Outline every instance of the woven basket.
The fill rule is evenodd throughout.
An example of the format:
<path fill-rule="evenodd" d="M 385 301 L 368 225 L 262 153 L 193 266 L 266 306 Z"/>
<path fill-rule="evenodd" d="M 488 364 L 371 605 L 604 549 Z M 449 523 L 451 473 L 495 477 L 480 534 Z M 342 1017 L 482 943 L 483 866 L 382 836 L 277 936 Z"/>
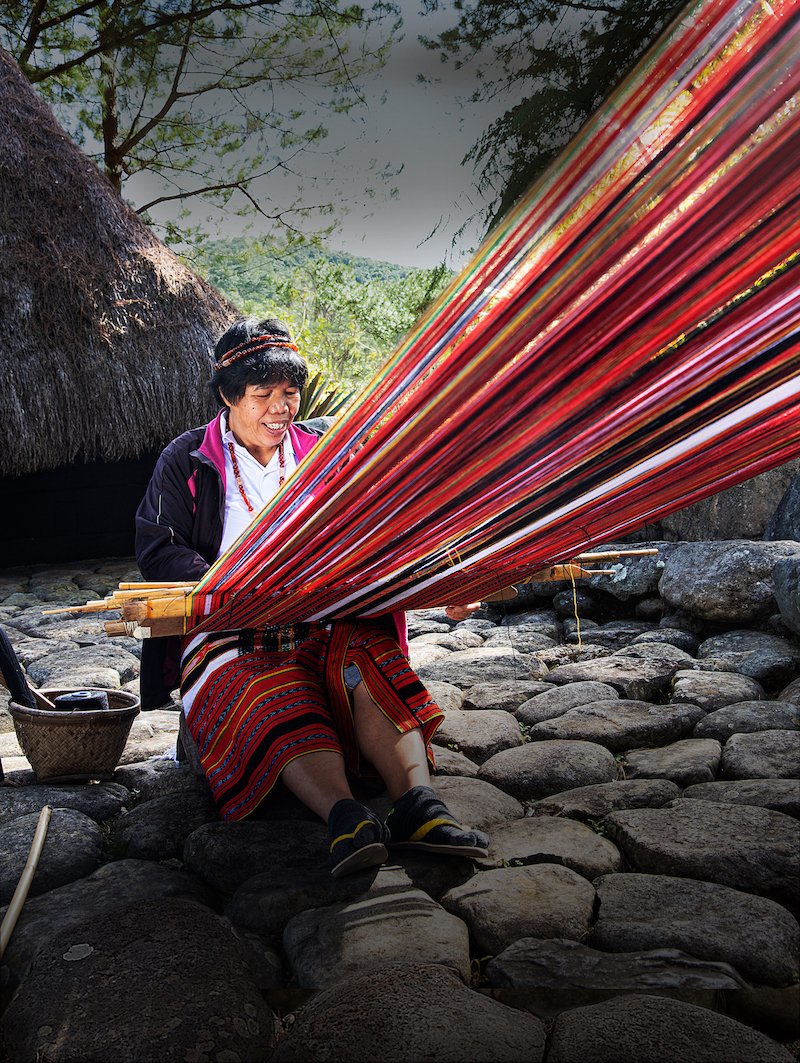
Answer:
<path fill-rule="evenodd" d="M 139 711 L 139 697 L 124 690 L 107 690 L 109 709 L 67 712 L 25 707 L 12 701 L 9 706 L 20 745 L 38 780 L 51 782 L 68 782 L 111 778 L 124 748 L 133 720 Z M 50 700 L 70 690 L 42 690 Z"/>

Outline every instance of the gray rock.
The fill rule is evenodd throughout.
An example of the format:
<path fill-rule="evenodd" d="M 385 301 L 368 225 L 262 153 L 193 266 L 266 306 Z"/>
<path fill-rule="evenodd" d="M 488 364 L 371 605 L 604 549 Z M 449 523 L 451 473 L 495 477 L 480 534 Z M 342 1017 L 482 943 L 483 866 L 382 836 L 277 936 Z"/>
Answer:
<path fill-rule="evenodd" d="M 410 640 L 427 633 L 448 633 L 452 628 L 452 623 L 439 621 L 422 617 L 414 612 L 409 612 L 407 616 L 408 632 L 408 636 Z"/>
<path fill-rule="evenodd" d="M 210 911 L 188 901 L 171 899 L 137 904 L 95 918 L 55 935 L 39 954 L 31 970 L 4 1016 L 2 1028 L 10 1062 L 20 1063 L 43 1058 L 58 1063 L 103 1063 L 110 1059 L 124 1063 L 159 1060 L 183 1063 L 187 1059 L 268 1060 L 275 1040 L 275 1018 L 248 974 L 239 945 L 228 924 Z"/>
<path fill-rule="evenodd" d="M 684 798 L 754 805 L 800 818 L 800 781 L 787 779 L 747 779 L 736 781 L 716 781 L 689 786 L 683 793 Z"/>
<path fill-rule="evenodd" d="M 726 742 L 722 753 L 721 772 L 724 778 L 735 779 L 757 778 L 794 779 L 800 777 L 800 732 L 792 730 L 768 730 L 749 734 L 735 734 Z"/>
<path fill-rule="evenodd" d="M 604 683 L 575 681 L 564 686 L 552 686 L 546 691 L 537 694 L 521 704 L 515 714 L 520 722 L 530 726 L 561 716 L 570 709 L 594 702 L 618 698 L 618 692 L 612 687 Z"/>
<path fill-rule="evenodd" d="M 10 696 L 7 691 L 0 689 L 0 734 L 11 734 L 15 732 L 14 723 L 8 707 L 10 700 Z"/>
<path fill-rule="evenodd" d="M 424 684 L 433 679 L 451 683 L 463 689 L 467 689 L 480 683 L 520 680 L 541 679 L 547 674 L 547 667 L 536 658 L 519 653 L 510 647 L 498 646 L 484 646 L 477 649 L 462 651 L 443 660 L 419 668 L 419 675 Z"/>
<path fill-rule="evenodd" d="M 687 877 L 727 885 L 779 901 L 790 906 L 797 904 L 800 881 L 800 823 L 791 817 L 759 807 L 692 800 L 678 800 L 670 806 L 659 809 L 637 809 L 614 812 L 606 818 L 604 825 L 608 836 L 620 847 L 633 870 Z"/>
<path fill-rule="evenodd" d="M 432 783 L 437 795 L 447 806 L 458 821 L 464 826 L 488 832 L 496 825 L 519 819 L 524 815 L 524 808 L 516 799 L 493 785 L 479 778 L 436 778 Z"/>
<path fill-rule="evenodd" d="M 28 673 L 32 681 L 39 687 L 73 687 L 80 688 L 97 686 L 115 688 L 139 675 L 140 659 L 123 649 L 110 644 L 103 646 L 85 646 L 40 657 L 28 667 Z M 116 676 L 116 681 L 99 683 L 98 678 L 105 678 L 107 671 Z"/>
<path fill-rule="evenodd" d="M 653 701 L 668 688 L 678 668 L 674 663 L 636 658 L 627 656 L 611 655 L 595 661 L 561 665 L 548 675 L 548 681 L 558 685 L 583 681 L 589 681 L 602 683 L 612 686 L 623 698 L 645 701 Z"/>
<path fill-rule="evenodd" d="M 659 554 L 643 556 L 621 556 L 616 563 L 603 563 L 602 567 L 615 569 L 615 576 L 593 576 L 589 582 L 590 586 L 623 601 L 655 595 L 667 559 L 672 551 L 676 548 L 674 543 L 658 540 L 637 543 L 635 549 L 657 549 Z M 597 551 L 632 548 L 629 543 L 613 543 L 597 547 Z"/>
<path fill-rule="evenodd" d="M 752 733 L 769 730 L 800 730 L 800 707 L 790 702 L 764 701 L 747 701 L 730 705 L 710 713 L 699 721 L 693 732 L 695 737 L 713 738 L 723 743 L 734 734 Z"/>
<path fill-rule="evenodd" d="M 589 645 L 597 645 L 605 647 L 612 651 L 617 651 L 630 645 L 636 637 L 644 631 L 652 629 L 654 625 L 649 622 L 631 619 L 627 621 L 611 621 L 596 627 L 592 626 L 581 625 L 580 630 L 576 629 L 565 636 L 565 641 L 569 643 L 581 643 Z"/>
<path fill-rule="evenodd" d="M 797 462 L 792 462 L 773 470 L 773 478 L 779 477 L 785 490 L 768 522 L 764 533 L 765 540 L 800 540 L 800 479 L 798 475 Z M 775 497 L 774 492 L 771 497 Z"/>
<path fill-rule="evenodd" d="M 678 741 L 663 747 L 637 749 L 627 753 L 624 760 L 624 769 L 627 779 L 667 779 L 682 787 L 715 780 L 719 766 L 722 749 L 720 743 L 711 739 L 697 739 L 693 738 Z"/>
<path fill-rule="evenodd" d="M 441 898 L 442 905 L 467 923 L 480 950 L 495 955 L 522 937 L 552 938 L 561 937 L 573 940 L 584 940 L 588 934 L 595 900 L 595 888 L 584 878 L 564 866 L 542 863 L 526 866 L 484 871 L 464 884 L 449 891 Z"/>
<path fill-rule="evenodd" d="M 627 873 L 603 877 L 596 882 L 600 907 L 592 938 L 592 946 L 614 953 L 656 948 L 677 948 L 700 959 L 729 963 L 746 979 L 755 984 L 779 986 L 789 984 L 795 979 L 800 951 L 800 927 L 794 917 L 780 904 L 721 885 L 672 876 Z"/>
<path fill-rule="evenodd" d="M 731 670 L 754 679 L 767 690 L 776 691 L 790 681 L 800 669 L 800 646 L 793 641 L 767 632 L 747 630 L 737 630 L 723 633 L 705 640 L 698 649 L 698 657 L 722 659 L 730 663 Z"/>
<path fill-rule="evenodd" d="M 175 748 L 180 720 L 180 711 L 168 709 L 160 709 L 141 713 L 135 717 L 125 746 L 120 759 L 121 764 L 137 764 L 154 756 L 161 756 L 169 750 Z"/>
<path fill-rule="evenodd" d="M 748 677 L 734 673 L 723 672 L 689 671 L 680 670 L 676 672 L 670 701 L 674 704 L 692 704 L 700 706 L 707 714 L 731 704 L 764 699 L 764 690 L 756 681 Z"/>
<path fill-rule="evenodd" d="M 130 791 L 118 783 L 99 783 L 95 784 L 32 785 L 21 787 L 0 787 L 0 825 L 21 816 L 37 813 L 47 804 L 54 808 L 70 808 L 78 811 L 99 823 L 109 820 L 118 814 L 130 799 Z"/>
<path fill-rule="evenodd" d="M 435 645 L 443 647 L 453 652 L 480 647 L 484 644 L 484 639 L 479 633 L 465 629 L 457 630 L 453 628 L 447 632 L 427 633 L 419 635 L 411 640 L 410 646 L 426 645 Z"/>
<path fill-rule="evenodd" d="M 248 879 L 237 889 L 225 908 L 225 916 L 240 929 L 257 933 L 269 939 L 280 938 L 289 920 L 304 911 L 355 900 L 371 893 L 377 894 L 394 893 L 400 888 L 412 886 L 411 880 L 399 866 L 393 865 L 367 870 L 338 878 L 333 878 L 326 867 L 309 868 L 281 867 L 271 868 Z M 474 873 L 470 865 L 468 876 Z"/>
<path fill-rule="evenodd" d="M 446 776 L 455 776 L 476 777 L 478 770 L 478 765 L 463 754 L 454 750 L 433 743 L 432 747 L 436 764 L 435 773 L 437 777 Z"/>
<path fill-rule="evenodd" d="M 560 591 L 553 596 L 553 605 L 556 615 L 563 620 L 569 620 L 577 614 L 582 622 L 592 622 L 602 611 L 601 597 L 582 587 L 576 585 L 575 587 Z"/>
<path fill-rule="evenodd" d="M 390 848 L 390 863 L 384 866 L 387 873 L 394 868 L 402 871 L 414 887 L 421 890 L 437 901 L 450 889 L 465 882 L 476 874 L 476 868 L 473 860 L 463 857 L 443 856 L 428 852 Z"/>
<path fill-rule="evenodd" d="M 263 993 L 270 990 L 282 988 L 284 984 L 283 969 L 283 958 L 276 949 L 272 947 L 259 934 L 234 929 L 234 933 L 241 949 L 246 966 L 257 988 Z"/>
<path fill-rule="evenodd" d="M 29 896 L 34 897 L 84 877 L 96 869 L 101 860 L 104 844 L 104 833 L 92 819 L 77 810 L 56 808 L 52 813 L 42 853 L 30 887 Z M 0 827 L 0 903 L 7 904 L 13 895 L 26 863 L 39 817 L 38 811 L 10 820 Z"/>
<path fill-rule="evenodd" d="M 676 784 L 666 779 L 647 780 L 624 780 L 589 786 L 575 788 L 539 801 L 534 807 L 534 812 L 562 816 L 585 821 L 600 821 L 611 812 L 620 809 L 646 807 L 661 807 L 680 796 L 680 790 Z"/>
<path fill-rule="evenodd" d="M 284 949 L 296 984 L 303 988 L 324 988 L 361 973 L 374 971 L 393 963 L 430 963 L 452 968 L 464 981 L 468 981 L 470 969 L 469 936 L 465 924 L 445 911 L 428 896 L 417 889 L 409 888 L 341 904 L 309 910 L 294 917 L 287 923 L 283 937 Z"/>
<path fill-rule="evenodd" d="M 778 695 L 778 700 L 791 702 L 800 705 L 800 678 L 792 680 Z"/>
<path fill-rule="evenodd" d="M 632 645 L 666 644 L 674 646 L 694 657 L 700 644 L 699 636 L 689 631 L 660 626 L 658 628 L 644 632 L 635 638 Z"/>
<path fill-rule="evenodd" d="M 677 1060 L 690 1060 L 694 1063 L 791 1063 L 791 1054 L 775 1041 L 743 1024 L 703 1007 L 659 996 L 630 995 L 583 1007 L 574 1008 L 559 1015 L 551 1032 L 547 1063 L 605 1063 L 618 1059 L 645 1060 L 649 1063 L 673 1063 Z"/>
<path fill-rule="evenodd" d="M 195 792 L 211 793 L 204 777 L 197 776 L 188 764 L 169 759 L 160 759 L 141 762 L 128 763 L 117 768 L 114 774 L 114 780 L 122 784 L 137 795 L 141 801 L 146 802 L 154 798 L 171 794 Z"/>
<path fill-rule="evenodd" d="M 518 866 L 543 863 L 563 865 L 590 880 L 619 870 L 621 865 L 620 853 L 616 846 L 596 833 L 589 827 L 570 819 L 541 815 L 499 825 L 492 830 L 488 860 L 496 865 Z"/>
<path fill-rule="evenodd" d="M 517 653 L 526 654 L 531 654 L 537 650 L 550 648 L 556 645 L 555 639 L 542 633 L 538 626 L 530 626 L 525 623 L 511 627 L 502 627 L 489 634 L 485 641 L 486 647 L 509 648 Z"/>
<path fill-rule="evenodd" d="M 443 711 L 452 711 L 462 709 L 464 701 L 464 693 L 460 688 L 448 683 L 434 681 L 427 684 L 426 687 L 428 691 Z"/>
<path fill-rule="evenodd" d="M 218 819 L 218 812 L 210 794 L 191 792 L 166 795 L 139 805 L 121 816 L 116 825 L 113 839 L 115 848 L 129 858 L 156 860 L 180 859 L 183 855 L 184 845 L 189 835 L 200 826 Z"/>
<path fill-rule="evenodd" d="M 772 571 L 772 576 L 775 598 L 783 624 L 796 635 L 800 635 L 800 603 L 797 592 L 800 585 L 800 557 L 790 557 L 778 561 Z"/>
<path fill-rule="evenodd" d="M 453 651 L 445 646 L 428 643 L 418 643 L 414 639 L 409 645 L 408 659 L 413 669 L 418 672 L 425 667 L 450 658 Z"/>
<path fill-rule="evenodd" d="M 665 612 L 659 622 L 659 628 L 684 631 L 698 636 L 698 645 L 701 640 L 699 636 L 706 630 L 706 624 L 702 619 L 684 610 L 670 610 Z"/>
<path fill-rule="evenodd" d="M 472 616 L 466 620 L 457 622 L 452 630 L 469 630 L 481 633 L 493 631 L 497 625 L 491 620 L 483 618 L 479 616 Z"/>
<path fill-rule="evenodd" d="M 324 1061 L 372 1059 L 393 1063 L 420 1063 L 424 1060 L 435 1060 L 439 1063 L 516 1063 L 523 1058 L 529 1063 L 542 1063 L 546 1038 L 542 1024 L 534 1017 L 466 988 L 452 972 L 442 967 L 393 965 L 346 980 L 316 995 L 295 1014 L 294 1021 L 272 1057 L 273 1063 L 320 1063 Z"/>
<path fill-rule="evenodd" d="M 490 710 L 479 710 L 447 712 L 437 732 L 437 742 L 450 746 L 479 764 L 485 761 L 501 750 L 521 745 L 522 737 L 518 723 L 512 715 L 506 712 Z"/>
<path fill-rule="evenodd" d="M 757 542 L 739 539 L 716 542 L 683 543 L 674 550 L 667 559 L 659 587 L 660 595 L 674 608 L 684 610 L 704 619 L 726 623 L 748 623 L 768 615 L 776 609 L 772 571 L 778 560 L 800 553 L 800 546 L 793 541 Z"/>
<path fill-rule="evenodd" d="M 481 766 L 478 777 L 523 800 L 545 797 L 575 787 L 611 781 L 617 777 L 618 766 L 613 756 L 607 749 L 594 743 L 578 741 L 554 741 L 531 743 L 497 753 Z"/>
<path fill-rule="evenodd" d="M 561 622 L 553 609 L 542 609 L 524 610 L 514 613 L 506 613 L 502 618 L 502 622 L 498 625 L 507 628 L 522 627 L 531 631 L 536 631 L 547 636 L 552 639 L 559 640 L 561 633 Z M 551 593 L 548 597 L 553 597 Z"/>
<path fill-rule="evenodd" d="M 632 657 L 664 664 L 672 664 L 681 669 L 688 670 L 695 668 L 697 664 L 694 657 L 683 649 L 666 642 L 653 641 L 646 643 L 632 643 L 616 651 L 614 655 Z"/>
<path fill-rule="evenodd" d="M 703 715 L 702 709 L 693 705 L 654 705 L 648 702 L 615 699 L 585 704 L 569 710 L 555 719 L 551 719 L 533 726 L 528 734 L 532 742 L 547 739 L 574 739 L 595 742 L 614 752 L 618 752 L 648 743 L 665 743 L 690 733 Z"/>
<path fill-rule="evenodd" d="M 523 703 L 544 692 L 555 689 L 546 682 L 530 680 L 519 680 L 511 682 L 479 684 L 470 688 L 464 697 L 463 709 L 493 710 L 513 712 Z"/>
<path fill-rule="evenodd" d="M 272 821 L 248 821 L 208 823 L 198 828 L 187 838 L 184 849 L 184 863 L 201 879 L 222 893 L 231 894 L 244 882 L 268 867 L 318 867 L 324 865 L 327 849 L 325 825 L 320 822 Z"/>
<path fill-rule="evenodd" d="M 665 604 L 659 596 L 653 596 L 636 601 L 634 608 L 635 617 L 654 622 L 659 622 L 663 617 L 665 610 Z"/>
<path fill-rule="evenodd" d="M 167 897 L 179 897 L 202 903 L 210 902 L 212 897 L 199 880 L 188 873 L 147 861 L 124 860 L 104 865 L 90 875 L 42 895 L 27 900 L 3 960 L 19 979 L 23 978 L 36 954 L 55 934 L 71 930 L 84 922 L 91 921 L 119 908 L 125 908 L 140 901 L 149 903 Z"/>
<path fill-rule="evenodd" d="M 533 655 L 550 670 L 569 664 L 587 664 L 594 661 L 611 656 L 611 650 L 602 646 L 582 644 L 583 645 L 563 645 L 557 646 L 552 649 L 539 650 Z M 544 677 L 550 683 L 550 674 Z"/>
<path fill-rule="evenodd" d="M 49 639 L 20 636 L 12 641 L 16 654 L 22 665 L 27 670 L 36 662 L 45 657 L 61 655 L 69 655 L 74 656 L 79 650 L 77 643 L 66 640 L 60 641 Z"/>
<path fill-rule="evenodd" d="M 730 964 L 700 960 L 680 950 L 667 948 L 614 954 L 604 953 L 574 941 L 524 938 L 511 945 L 487 964 L 486 973 L 491 986 L 514 988 L 545 987 L 551 989 L 597 989 L 601 990 L 650 989 L 737 989 L 747 987 L 745 982 Z"/>

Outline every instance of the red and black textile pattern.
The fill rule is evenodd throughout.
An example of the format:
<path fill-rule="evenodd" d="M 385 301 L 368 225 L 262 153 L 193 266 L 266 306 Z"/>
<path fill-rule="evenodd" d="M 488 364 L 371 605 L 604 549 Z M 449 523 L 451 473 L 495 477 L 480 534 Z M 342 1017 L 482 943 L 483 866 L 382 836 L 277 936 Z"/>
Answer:
<path fill-rule="evenodd" d="M 187 716 L 187 724 L 196 744 L 202 766 L 222 818 L 233 820 L 244 818 L 270 793 L 286 766 L 303 754 L 325 750 L 343 753 L 346 767 L 355 775 L 376 774 L 360 755 L 353 724 L 353 712 L 343 676 L 345 666 L 356 664 L 366 686 L 385 715 L 400 732 L 421 728 L 433 766 L 429 742 L 444 715 L 411 669 L 395 640 L 374 624 L 367 623 L 337 623 L 331 631 L 317 631 L 291 653 L 244 653 L 222 664 L 215 664 L 214 639 L 199 646 L 184 664 L 182 689 L 197 681 L 200 670 L 206 674 Z"/>

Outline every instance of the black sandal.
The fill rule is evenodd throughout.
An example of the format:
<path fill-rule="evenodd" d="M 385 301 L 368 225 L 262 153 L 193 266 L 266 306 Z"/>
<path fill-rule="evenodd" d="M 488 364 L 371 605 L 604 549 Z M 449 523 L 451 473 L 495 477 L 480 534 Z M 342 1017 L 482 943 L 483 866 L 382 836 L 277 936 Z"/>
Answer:
<path fill-rule="evenodd" d="M 410 789 L 398 799 L 390 810 L 386 820 L 391 847 L 414 849 L 451 855 L 478 858 L 487 856 L 490 842 L 487 835 L 478 830 L 464 830 L 443 802 L 437 798 L 432 788 L 420 786 Z"/>
<path fill-rule="evenodd" d="M 362 804 L 354 799 L 342 799 L 332 807 L 328 820 L 328 833 L 329 847 L 328 866 L 332 876 L 337 877 L 382 864 L 388 859 L 388 832 L 378 817 Z"/>

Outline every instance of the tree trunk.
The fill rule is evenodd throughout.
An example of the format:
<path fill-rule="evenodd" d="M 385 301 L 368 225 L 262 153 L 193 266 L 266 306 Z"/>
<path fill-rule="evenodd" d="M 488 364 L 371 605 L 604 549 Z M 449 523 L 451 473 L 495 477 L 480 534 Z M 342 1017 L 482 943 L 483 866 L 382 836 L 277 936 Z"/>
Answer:
<path fill-rule="evenodd" d="M 123 159 L 118 150 L 119 136 L 119 122 L 116 69 L 116 53 L 114 47 L 109 42 L 108 47 L 104 47 L 100 55 L 99 83 L 102 114 L 101 126 L 102 130 L 104 171 L 110 183 L 117 193 L 121 195 L 123 172 Z M 99 10 L 99 42 L 102 47 L 108 41 L 115 26 L 117 16 L 118 0 L 110 4 L 104 3 Z"/>

